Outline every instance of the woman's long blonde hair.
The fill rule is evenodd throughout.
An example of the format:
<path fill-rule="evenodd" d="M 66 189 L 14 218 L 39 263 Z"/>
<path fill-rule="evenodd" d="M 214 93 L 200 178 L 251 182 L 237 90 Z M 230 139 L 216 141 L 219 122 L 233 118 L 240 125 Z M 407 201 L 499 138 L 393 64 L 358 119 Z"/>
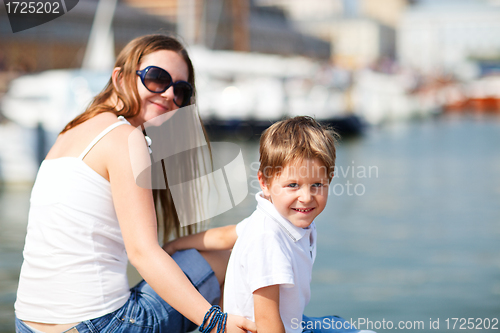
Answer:
<path fill-rule="evenodd" d="M 192 63 L 184 46 L 174 37 L 158 34 L 139 37 L 128 43 L 118 56 L 114 67 L 119 69 L 118 80 L 123 82 L 123 87 L 115 86 L 111 78 L 105 87 L 93 100 L 88 108 L 65 126 L 61 134 L 69 130 L 103 112 L 112 112 L 119 116 L 130 118 L 139 114 L 141 107 L 137 84 L 136 71 L 144 56 L 160 50 L 169 50 L 178 53 L 184 60 L 188 68 L 188 81 L 193 88 L 193 94 L 190 105 L 194 103 L 196 95 L 194 72 Z M 179 220 L 174 204 L 172 196 L 167 184 L 167 190 L 153 190 L 158 227 L 163 232 L 163 240 L 166 241 L 173 235 L 177 237 L 195 232 L 195 225 L 191 225 L 181 228 Z M 205 132 L 207 143 L 208 139 Z"/>

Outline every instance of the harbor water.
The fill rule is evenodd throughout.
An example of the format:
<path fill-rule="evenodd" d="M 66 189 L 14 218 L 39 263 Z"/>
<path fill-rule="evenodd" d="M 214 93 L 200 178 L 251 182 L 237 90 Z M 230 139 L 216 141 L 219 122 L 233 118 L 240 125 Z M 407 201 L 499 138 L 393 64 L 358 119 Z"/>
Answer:
<path fill-rule="evenodd" d="M 421 331 L 463 331 L 462 318 L 473 318 L 474 328 L 481 328 L 482 332 L 498 332 L 500 315 L 500 118 L 438 117 L 423 120 L 392 124 L 370 129 L 362 137 L 342 139 L 338 145 L 336 174 L 330 188 L 330 195 L 326 209 L 316 220 L 318 231 L 318 251 L 313 273 L 311 301 L 305 311 L 308 316 L 338 315 L 357 324 L 358 328 L 386 332 L 397 329 Z M 31 186 L 4 186 L 0 192 L 0 332 L 14 332 L 13 306 L 21 264 Z M 242 149 L 249 181 L 249 195 L 239 206 L 213 219 L 212 226 L 238 223 L 255 209 L 254 194 L 259 190 L 256 175 L 258 160 L 258 141 L 237 142 Z"/>

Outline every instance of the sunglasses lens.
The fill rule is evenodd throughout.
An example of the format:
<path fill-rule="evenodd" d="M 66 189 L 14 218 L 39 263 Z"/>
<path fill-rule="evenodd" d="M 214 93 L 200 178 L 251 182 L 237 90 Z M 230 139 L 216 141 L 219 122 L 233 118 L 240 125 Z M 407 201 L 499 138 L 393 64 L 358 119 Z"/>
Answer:
<path fill-rule="evenodd" d="M 187 105 L 190 101 L 190 100 L 192 93 L 192 89 L 190 85 L 186 82 L 178 82 L 174 84 L 174 93 L 175 97 L 174 101 L 176 105 L 180 107 L 183 106 Z"/>
<path fill-rule="evenodd" d="M 165 70 L 158 68 L 150 68 L 147 72 L 144 78 L 144 84 L 150 91 L 155 92 L 163 92 L 169 87 L 172 82 L 171 76 Z"/>

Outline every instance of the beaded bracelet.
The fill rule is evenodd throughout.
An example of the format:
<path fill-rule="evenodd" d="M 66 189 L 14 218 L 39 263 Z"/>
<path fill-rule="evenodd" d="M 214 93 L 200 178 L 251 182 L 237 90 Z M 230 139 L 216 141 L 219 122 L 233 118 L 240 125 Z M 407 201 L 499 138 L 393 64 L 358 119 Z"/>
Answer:
<path fill-rule="evenodd" d="M 205 315 L 202 323 L 200 327 L 199 326 L 199 331 L 203 333 L 210 333 L 213 328 L 217 325 L 217 333 L 224 333 L 226 326 L 228 314 L 222 312 L 221 307 L 217 305 L 213 305 Z M 207 325 L 207 322 L 210 318 L 210 320 Z M 207 326 L 204 329 L 205 323 Z"/>

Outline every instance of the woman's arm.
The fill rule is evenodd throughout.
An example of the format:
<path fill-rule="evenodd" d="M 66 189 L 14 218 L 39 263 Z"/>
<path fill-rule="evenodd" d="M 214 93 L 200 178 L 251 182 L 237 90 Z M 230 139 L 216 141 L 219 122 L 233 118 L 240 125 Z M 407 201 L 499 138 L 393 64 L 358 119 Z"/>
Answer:
<path fill-rule="evenodd" d="M 227 250 L 232 249 L 237 238 L 236 229 L 236 224 L 222 227 L 215 228 L 199 233 L 178 238 L 170 242 L 166 243 L 163 247 L 166 252 L 171 255 L 177 251 L 193 248 L 200 251 L 221 250 Z"/>
<path fill-rule="evenodd" d="M 285 333 L 285 329 L 279 311 L 279 285 L 273 285 L 264 287 L 257 290 L 253 293 L 255 322 L 259 333 Z"/>
<path fill-rule="evenodd" d="M 152 193 L 150 189 L 141 188 L 136 184 L 130 160 L 137 159 L 144 161 L 150 157 L 142 134 L 137 130 L 129 126 L 121 126 L 109 134 L 113 139 L 107 141 L 110 145 L 109 153 L 104 158 L 109 175 L 114 204 L 126 249 L 130 262 L 153 289 L 167 302 L 187 318 L 196 324 L 201 325 L 203 318 L 211 306 L 192 284 L 177 264 L 159 245 L 157 239 L 157 224 Z M 242 328 L 255 331 L 253 323 L 241 317 L 235 316 L 228 316 L 227 332 L 243 332 Z M 144 149 L 129 149 L 128 144 L 136 145 Z M 132 157 L 130 151 L 134 152 Z"/>

